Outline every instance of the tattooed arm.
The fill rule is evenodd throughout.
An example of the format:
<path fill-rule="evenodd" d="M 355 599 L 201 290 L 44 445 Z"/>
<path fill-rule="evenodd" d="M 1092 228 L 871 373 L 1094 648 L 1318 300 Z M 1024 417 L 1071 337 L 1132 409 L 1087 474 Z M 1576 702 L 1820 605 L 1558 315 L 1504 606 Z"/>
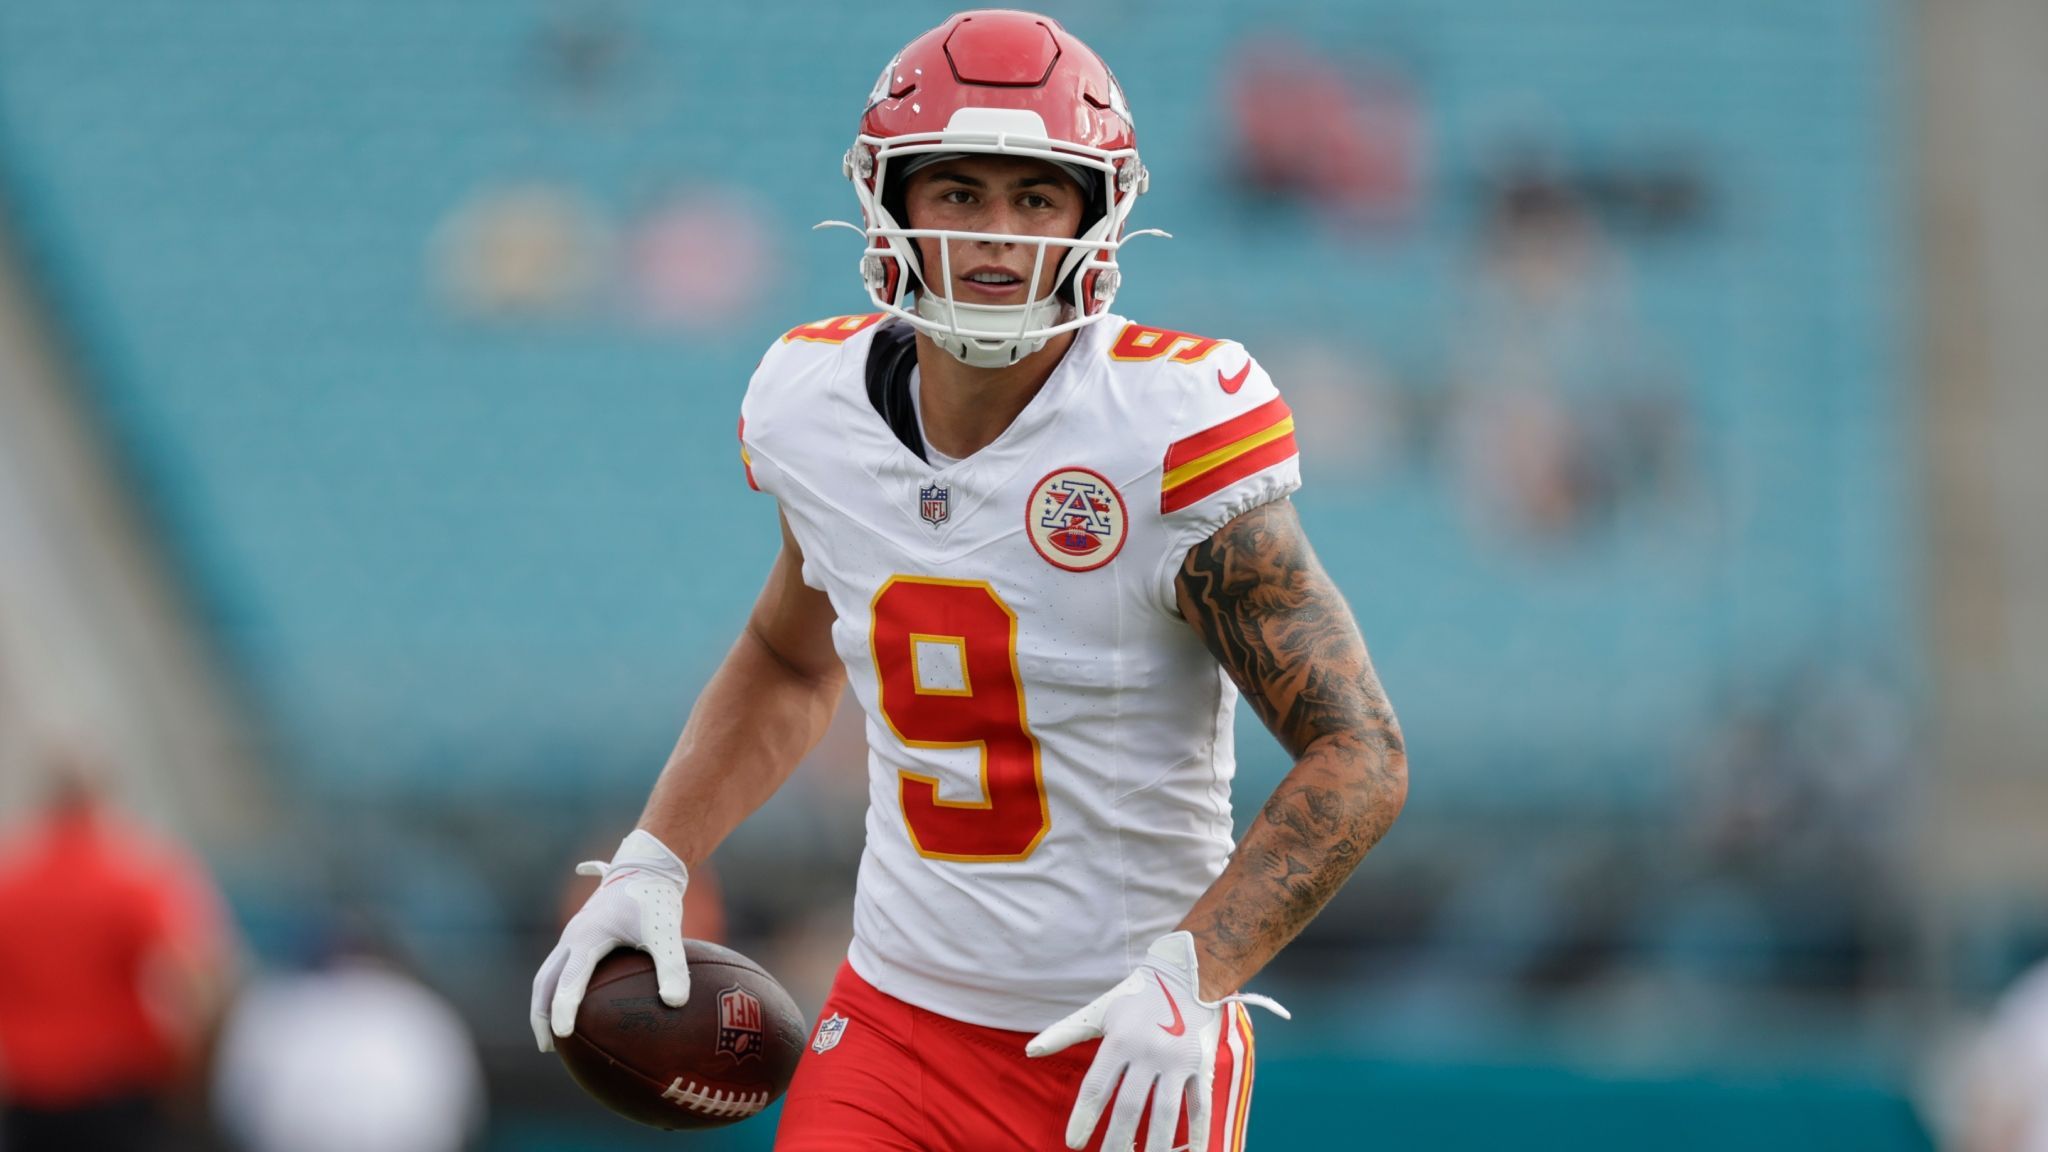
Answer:
<path fill-rule="evenodd" d="M 1192 932 L 1199 952 L 1200 995 L 1209 1000 L 1239 989 L 1315 916 L 1389 827 L 1405 802 L 1408 775 L 1400 731 L 1347 604 L 1316 560 L 1291 503 L 1282 500 L 1247 511 L 1189 551 L 1175 585 L 1180 610 L 1295 762 L 1239 844 L 1227 866 L 1178 927 Z"/>

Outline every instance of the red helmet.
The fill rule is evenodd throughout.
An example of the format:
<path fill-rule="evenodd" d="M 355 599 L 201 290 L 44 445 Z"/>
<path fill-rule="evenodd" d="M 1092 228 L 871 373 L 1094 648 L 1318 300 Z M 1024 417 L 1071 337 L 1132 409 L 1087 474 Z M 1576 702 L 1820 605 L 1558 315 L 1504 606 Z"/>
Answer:
<path fill-rule="evenodd" d="M 1116 258 L 1129 212 L 1149 181 L 1137 154 L 1134 127 L 1121 88 L 1099 56 L 1048 17 L 1009 9 L 959 12 L 906 46 L 879 76 L 844 167 L 863 209 L 867 246 L 860 268 L 874 304 L 921 329 L 962 360 L 986 366 L 1011 363 L 1043 346 L 1052 335 L 1088 324 L 1106 313 L 1120 282 Z M 1081 179 L 1090 201 L 1079 238 L 1052 238 L 909 229 L 900 222 L 904 159 L 915 155 L 965 153 L 1019 156 L 1056 162 Z M 925 289 L 915 238 L 955 239 L 994 239 L 1037 246 L 1041 263 L 1049 247 L 1067 247 L 1051 296 L 1021 305 L 991 306 L 962 303 Z M 919 296 L 914 308 L 905 305 L 912 292 Z"/>

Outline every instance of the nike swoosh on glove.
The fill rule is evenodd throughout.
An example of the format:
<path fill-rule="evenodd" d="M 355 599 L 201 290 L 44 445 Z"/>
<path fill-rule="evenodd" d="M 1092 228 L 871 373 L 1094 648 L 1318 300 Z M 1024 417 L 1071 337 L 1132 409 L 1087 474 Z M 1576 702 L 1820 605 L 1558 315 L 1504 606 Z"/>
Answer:
<path fill-rule="evenodd" d="M 1184 1103 L 1188 1113 L 1189 1152 L 1207 1150 L 1216 1053 L 1223 1026 L 1224 1006 L 1232 1002 L 1254 1003 L 1288 1019 L 1291 1014 L 1267 997 L 1239 993 L 1208 1003 L 1198 997 L 1197 958 L 1192 934 L 1179 930 L 1155 941 L 1138 967 L 1109 992 L 1034 1037 L 1025 1048 L 1030 1057 L 1044 1056 L 1096 1037 L 1103 1041 L 1084 1079 L 1066 1129 L 1065 1142 L 1070 1149 L 1084 1149 L 1113 1095 L 1116 1103 L 1101 1147 L 1107 1152 L 1131 1148 L 1150 1091 L 1152 1102 L 1145 1152 L 1170 1152 Z"/>
<path fill-rule="evenodd" d="M 687 867 L 656 836 L 637 828 L 623 840 L 611 862 L 587 861 L 578 865 L 577 874 L 600 876 L 599 886 L 564 928 L 561 938 L 534 977 L 529 1019 L 540 1052 L 552 1051 L 555 1037 L 567 1037 L 573 1031 L 576 1014 L 598 961 L 619 946 L 634 946 L 649 952 L 654 962 L 660 998 L 670 1007 L 681 1007 L 688 999 L 690 978 L 682 941 L 682 903 L 688 880 Z"/>

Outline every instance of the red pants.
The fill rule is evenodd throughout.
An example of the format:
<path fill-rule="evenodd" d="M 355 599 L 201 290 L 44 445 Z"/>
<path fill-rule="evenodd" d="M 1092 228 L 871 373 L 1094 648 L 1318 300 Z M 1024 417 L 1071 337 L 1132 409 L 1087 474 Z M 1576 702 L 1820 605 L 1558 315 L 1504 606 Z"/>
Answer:
<path fill-rule="evenodd" d="M 970 1025 L 917 1008 L 880 992 L 843 964 L 821 1014 L 811 1048 L 804 1053 L 782 1109 L 775 1152 L 1064 1152 L 1064 1131 L 1082 1080 L 1098 1047 L 1093 1041 L 1035 1060 L 1023 1051 L 1031 1034 Z M 1240 1152 L 1250 1103 L 1253 1057 L 1249 1019 L 1240 1005 L 1230 1005 L 1217 1054 L 1209 1152 Z M 1097 1152 L 1111 1109 L 1107 1107 L 1088 1152 Z M 1176 1134 L 1176 1148 L 1187 1144 L 1185 1115 Z"/>

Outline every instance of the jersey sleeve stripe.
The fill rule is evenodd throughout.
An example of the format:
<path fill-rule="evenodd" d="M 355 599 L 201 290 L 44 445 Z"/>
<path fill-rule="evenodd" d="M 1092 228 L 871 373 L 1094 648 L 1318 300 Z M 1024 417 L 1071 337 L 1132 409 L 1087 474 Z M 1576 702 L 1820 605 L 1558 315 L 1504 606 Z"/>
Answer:
<path fill-rule="evenodd" d="M 1282 398 L 1277 397 L 1229 420 L 1176 442 L 1169 447 L 1163 468 L 1169 473 L 1255 433 L 1291 417 L 1291 411 Z"/>
<path fill-rule="evenodd" d="M 1162 480 L 1162 487 L 1171 489 L 1189 481 L 1238 457 L 1273 441 L 1292 434 L 1294 427 L 1292 418 L 1288 417 L 1268 427 L 1253 433 L 1231 444 L 1167 471 Z"/>
<path fill-rule="evenodd" d="M 1298 451 L 1290 419 L 1271 437 L 1261 437 L 1259 443 L 1233 453 L 1206 470 L 1186 478 L 1174 486 L 1161 489 L 1161 514 L 1168 514 L 1186 507 L 1236 482 L 1297 455 Z"/>

